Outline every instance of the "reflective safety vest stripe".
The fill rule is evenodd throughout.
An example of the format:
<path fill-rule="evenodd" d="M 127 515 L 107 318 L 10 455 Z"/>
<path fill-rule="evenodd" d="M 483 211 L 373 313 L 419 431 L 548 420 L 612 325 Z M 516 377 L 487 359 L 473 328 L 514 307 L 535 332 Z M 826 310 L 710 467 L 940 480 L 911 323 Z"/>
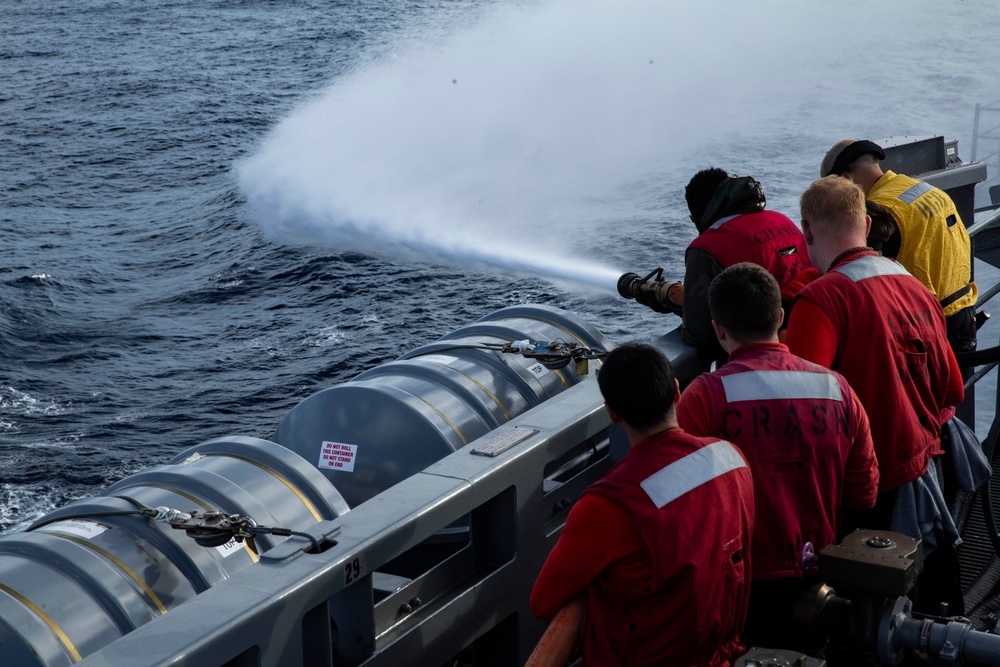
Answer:
<path fill-rule="evenodd" d="M 746 466 L 744 459 L 730 443 L 725 441 L 718 441 L 689 454 L 665 467 L 644 480 L 639 484 L 657 507 L 661 508 L 694 489 L 724 474 Z"/>
<path fill-rule="evenodd" d="M 934 187 L 927 183 L 920 180 L 898 196 L 898 199 L 908 204 L 912 204 L 919 197 L 934 189 Z"/>
<path fill-rule="evenodd" d="M 762 370 L 742 372 L 721 377 L 727 403 L 744 401 L 813 399 L 842 401 L 841 389 L 836 377 L 829 373 L 820 372 L 783 370 Z"/>
<path fill-rule="evenodd" d="M 737 215 L 731 215 L 719 219 L 708 228 L 712 229 L 716 229 L 721 228 L 724 224 L 733 219 L 737 217 Z"/>
<path fill-rule="evenodd" d="M 897 275 L 910 275 L 908 271 L 899 263 L 888 258 L 876 256 L 865 256 L 839 267 L 835 270 L 849 278 L 854 282 L 880 276 Z"/>

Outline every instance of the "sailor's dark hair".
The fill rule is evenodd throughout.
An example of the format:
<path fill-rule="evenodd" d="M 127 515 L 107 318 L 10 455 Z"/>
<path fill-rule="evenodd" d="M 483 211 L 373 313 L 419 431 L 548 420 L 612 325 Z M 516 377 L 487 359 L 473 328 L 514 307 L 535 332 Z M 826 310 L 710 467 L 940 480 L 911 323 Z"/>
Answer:
<path fill-rule="evenodd" d="M 770 340 L 777 332 L 781 323 L 780 309 L 782 305 L 780 287 L 776 279 L 764 268 L 754 263 L 744 262 L 728 267 L 713 279 L 708 290 L 709 309 L 713 320 L 720 324 L 739 343 L 760 342 Z"/>
<path fill-rule="evenodd" d="M 648 344 L 631 342 L 623 344 L 613 349 L 607 356 L 597 376 L 599 388 L 606 403 L 627 425 L 638 430 L 644 430 L 661 422 L 671 414 L 674 408 L 675 384 L 675 373 L 667 357 L 658 349 Z"/>
<path fill-rule="evenodd" d="M 692 221 L 700 228 L 704 214 L 713 195 L 720 184 L 729 178 L 729 174 L 721 168 L 712 167 L 697 172 L 690 180 L 685 189 L 685 197 Z"/>
<path fill-rule="evenodd" d="M 894 243 L 886 244 L 888 240 L 898 233 L 899 227 L 891 211 L 885 207 L 873 201 L 867 200 L 865 202 L 867 215 L 871 218 L 871 226 L 867 238 L 867 244 L 884 255 L 895 258 L 899 250 L 899 239 L 897 238 Z"/>

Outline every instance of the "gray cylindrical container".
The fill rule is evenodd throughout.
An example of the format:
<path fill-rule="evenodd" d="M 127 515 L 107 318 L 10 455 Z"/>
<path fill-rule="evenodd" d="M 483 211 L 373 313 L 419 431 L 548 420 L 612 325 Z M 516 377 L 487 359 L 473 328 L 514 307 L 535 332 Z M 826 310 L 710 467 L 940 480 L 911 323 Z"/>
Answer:
<path fill-rule="evenodd" d="M 164 506 L 183 511 L 216 509 L 253 518 L 259 525 L 302 530 L 345 513 L 349 506 L 315 468 L 279 444 L 255 438 L 231 437 L 206 442 L 182 452 L 167 464 L 128 477 L 108 488 L 101 496 L 73 503 L 42 518 L 24 532 L 0 537 L 0 665 L 56 667 L 73 663 L 257 561 L 257 554 L 235 542 L 216 548 L 199 547 L 185 532 L 131 513 L 137 507 L 121 495 L 151 507 Z M 266 536 L 255 540 L 260 552 L 288 538 Z"/>
<path fill-rule="evenodd" d="M 531 359 L 476 347 L 482 343 L 499 344 L 518 340 L 551 341 L 558 339 L 592 348 L 608 349 L 604 335 L 569 311 L 541 305 L 507 307 L 392 361 L 365 372 L 349 381 L 321 391 L 300 402 L 279 424 L 274 438 L 320 468 L 352 508 L 580 381 L 572 363 L 563 369 L 551 370 Z"/>

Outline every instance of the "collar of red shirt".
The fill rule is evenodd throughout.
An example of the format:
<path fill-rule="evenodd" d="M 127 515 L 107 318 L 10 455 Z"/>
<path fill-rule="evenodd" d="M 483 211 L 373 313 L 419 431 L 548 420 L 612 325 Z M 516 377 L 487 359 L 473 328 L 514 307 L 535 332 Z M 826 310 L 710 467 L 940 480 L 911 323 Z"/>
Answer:
<path fill-rule="evenodd" d="M 838 255 L 830 264 L 827 273 L 831 272 L 839 266 L 864 256 L 876 255 L 880 254 L 869 246 L 851 248 Z"/>
<path fill-rule="evenodd" d="M 758 342 L 754 343 L 749 343 L 739 347 L 728 356 L 728 361 L 732 361 L 737 357 L 741 355 L 759 350 L 779 350 L 787 353 L 788 349 L 786 345 L 776 342 Z"/>

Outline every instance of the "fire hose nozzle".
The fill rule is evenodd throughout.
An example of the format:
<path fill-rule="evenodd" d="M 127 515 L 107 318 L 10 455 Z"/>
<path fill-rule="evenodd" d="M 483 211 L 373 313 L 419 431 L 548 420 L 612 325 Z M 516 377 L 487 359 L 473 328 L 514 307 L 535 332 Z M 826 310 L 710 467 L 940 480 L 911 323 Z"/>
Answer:
<path fill-rule="evenodd" d="M 669 283 L 663 279 L 663 268 L 657 268 L 644 277 L 632 272 L 623 274 L 618 280 L 616 287 L 619 294 L 625 299 L 634 299 L 638 302 L 649 307 L 655 311 L 663 313 L 671 312 L 680 315 L 683 302 L 683 283 L 679 281 Z"/>
<path fill-rule="evenodd" d="M 642 278 L 637 274 L 633 272 L 624 273 L 618 280 L 617 285 L 617 292 L 625 299 L 634 299 L 642 282 Z"/>
<path fill-rule="evenodd" d="M 635 299 L 640 292 L 647 283 L 655 283 L 662 282 L 663 268 L 656 268 L 644 277 L 640 277 L 638 274 L 631 272 L 623 274 L 618 280 L 617 285 L 617 291 L 623 298 L 630 299 Z"/>

